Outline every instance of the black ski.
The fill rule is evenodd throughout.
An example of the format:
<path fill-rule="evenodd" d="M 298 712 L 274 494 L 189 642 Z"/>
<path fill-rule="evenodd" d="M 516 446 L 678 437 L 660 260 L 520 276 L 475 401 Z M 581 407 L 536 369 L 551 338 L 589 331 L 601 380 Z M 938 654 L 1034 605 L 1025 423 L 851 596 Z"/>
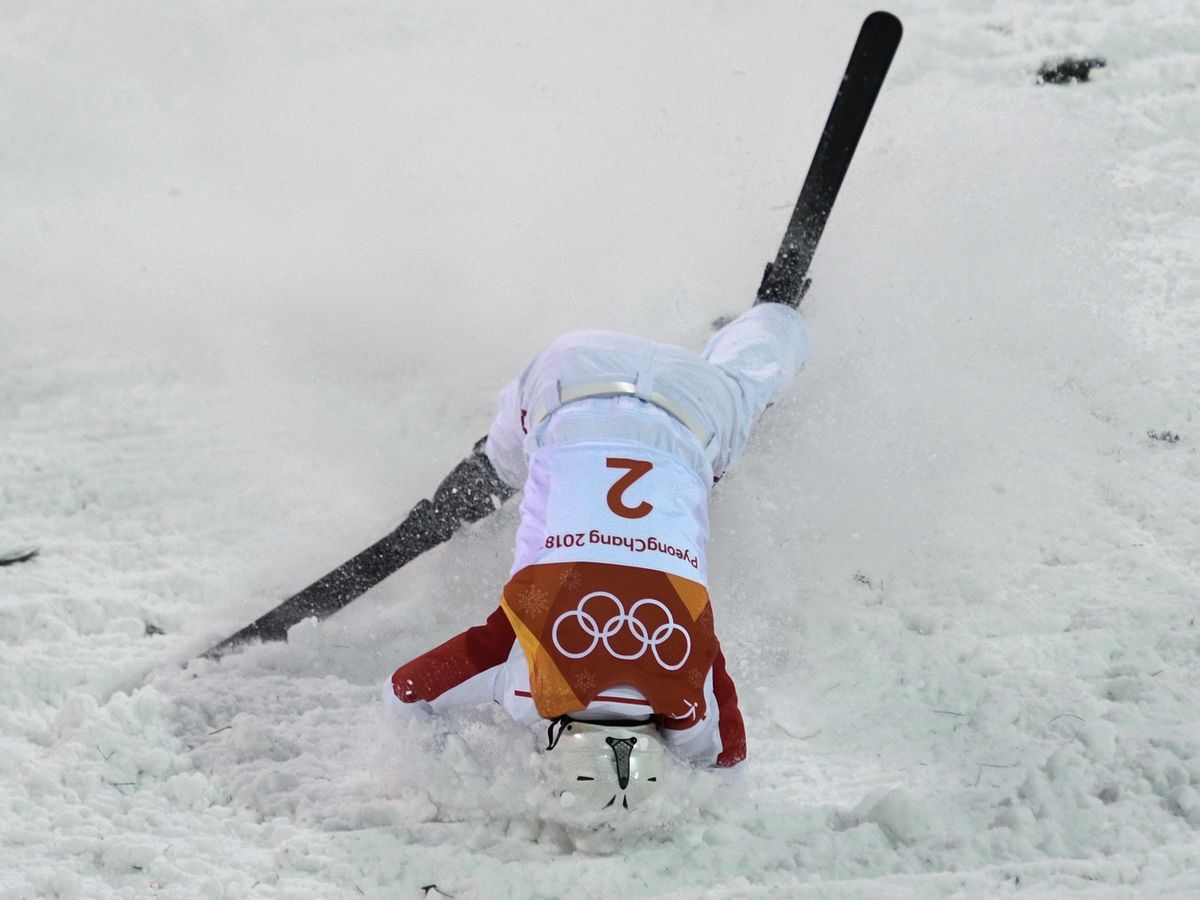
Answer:
<path fill-rule="evenodd" d="M 393 532 L 206 652 L 205 656 L 215 659 L 250 640 L 284 640 L 290 627 L 308 617 L 324 618 L 341 609 L 417 556 L 449 539 L 464 524 L 477 521 L 493 511 L 514 492 L 500 480 L 482 450 L 482 439 L 469 457 L 455 467 L 437 489 L 432 501 L 422 500 Z M 775 261 L 768 264 L 755 302 L 781 302 L 797 305 L 808 285 L 807 270 L 902 33 L 899 20 L 887 12 L 875 12 L 865 19 Z"/>
<path fill-rule="evenodd" d="M 290 627 L 309 617 L 324 618 L 338 611 L 416 557 L 448 540 L 464 524 L 476 521 L 496 510 L 514 491 L 501 480 L 484 453 L 482 439 L 477 442 L 471 455 L 457 465 L 437 488 L 432 500 L 421 500 L 396 529 L 331 572 L 280 604 L 243 629 L 209 649 L 203 655 L 210 658 L 218 658 L 241 644 L 254 640 L 284 640 Z"/>
<path fill-rule="evenodd" d="M 867 16 L 862 27 L 774 263 L 768 263 L 757 295 L 758 300 L 798 304 L 808 286 L 807 272 L 836 198 L 902 35 L 902 24 L 893 14 L 880 11 Z"/>

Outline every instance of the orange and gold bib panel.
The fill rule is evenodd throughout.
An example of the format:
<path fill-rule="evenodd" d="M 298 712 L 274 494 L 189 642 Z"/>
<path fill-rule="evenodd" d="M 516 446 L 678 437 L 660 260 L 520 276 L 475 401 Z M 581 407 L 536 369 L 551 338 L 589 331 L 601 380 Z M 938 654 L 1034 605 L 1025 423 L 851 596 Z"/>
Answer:
<path fill-rule="evenodd" d="M 523 648 L 529 667 L 531 691 L 538 712 L 547 719 L 581 710 L 604 690 L 627 685 L 642 693 L 666 726 L 688 727 L 706 716 L 704 684 L 717 652 L 712 611 L 705 585 L 669 572 L 602 562 L 576 562 L 532 564 L 517 571 L 504 588 L 502 606 Z"/>

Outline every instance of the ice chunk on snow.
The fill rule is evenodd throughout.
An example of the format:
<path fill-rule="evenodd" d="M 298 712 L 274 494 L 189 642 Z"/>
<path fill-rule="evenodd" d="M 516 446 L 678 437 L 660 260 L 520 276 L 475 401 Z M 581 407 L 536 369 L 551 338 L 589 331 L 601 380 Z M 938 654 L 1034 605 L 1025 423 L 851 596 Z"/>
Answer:
<path fill-rule="evenodd" d="M 882 796 L 870 795 L 856 808 L 855 813 L 862 821 L 876 823 L 896 843 L 911 844 L 928 838 L 936 829 L 934 818 L 927 806 L 902 787 L 894 787 L 886 791 Z"/>

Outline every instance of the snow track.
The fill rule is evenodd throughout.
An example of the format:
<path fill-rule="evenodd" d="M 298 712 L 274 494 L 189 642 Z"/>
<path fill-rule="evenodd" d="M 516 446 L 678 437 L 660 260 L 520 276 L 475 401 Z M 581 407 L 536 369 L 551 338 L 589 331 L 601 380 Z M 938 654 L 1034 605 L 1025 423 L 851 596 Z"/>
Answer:
<path fill-rule="evenodd" d="M 813 265 L 814 361 L 714 495 L 711 570 L 715 616 L 747 718 L 751 760 L 735 772 L 673 771 L 679 789 L 615 834 L 584 829 L 536 783 L 538 739 L 488 708 L 403 727 L 386 719 L 377 687 L 395 665 L 486 615 L 507 572 L 515 524 L 511 507 L 423 557 L 324 625 L 299 625 L 288 645 L 256 647 L 217 663 L 180 663 L 381 535 L 467 451 L 489 421 L 494 392 L 541 345 L 567 328 L 613 327 L 698 346 L 711 319 L 745 308 L 778 238 L 867 3 L 406 5 L 214 4 L 189 10 L 48 2 L 0 12 L 1 159 L 0 548 L 39 545 L 39 558 L 0 570 L 0 897 L 423 897 L 603 897 L 1136 897 L 1200 895 L 1200 464 L 1196 415 L 1200 365 L 1200 12 L 1192 0 L 1015 2 L 901 3 L 907 33 Z M 1107 57 L 1088 84 L 1037 86 L 1036 67 L 1065 53 Z"/>

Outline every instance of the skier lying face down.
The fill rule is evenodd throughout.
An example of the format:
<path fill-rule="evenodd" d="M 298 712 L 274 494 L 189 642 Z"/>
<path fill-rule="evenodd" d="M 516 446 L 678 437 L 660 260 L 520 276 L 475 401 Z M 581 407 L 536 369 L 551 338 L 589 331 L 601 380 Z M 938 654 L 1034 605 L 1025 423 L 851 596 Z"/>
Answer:
<path fill-rule="evenodd" d="M 498 702 L 520 723 L 552 720 L 550 744 L 578 755 L 580 767 L 607 759 L 621 782 L 637 776 L 637 761 L 660 740 L 679 757 L 706 764 L 733 766 L 746 757 L 746 740 L 735 689 L 716 637 L 707 587 L 708 493 L 743 450 L 752 427 L 771 401 L 785 389 L 809 355 L 807 330 L 799 313 L 785 304 L 760 303 L 716 333 L 700 353 L 611 332 L 573 332 L 550 344 L 504 392 L 486 443 L 486 455 L 503 481 L 523 491 L 514 563 L 499 606 L 487 620 L 395 670 L 387 696 L 406 716 L 466 703 Z"/>

